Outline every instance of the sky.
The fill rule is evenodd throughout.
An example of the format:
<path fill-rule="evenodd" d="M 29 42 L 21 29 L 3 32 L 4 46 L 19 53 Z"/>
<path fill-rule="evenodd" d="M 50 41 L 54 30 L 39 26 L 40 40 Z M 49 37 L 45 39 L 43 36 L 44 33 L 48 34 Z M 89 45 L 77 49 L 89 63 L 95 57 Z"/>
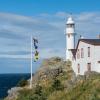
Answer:
<path fill-rule="evenodd" d="M 76 38 L 78 39 L 81 34 L 84 38 L 97 38 L 97 36 L 100 32 L 100 1 L 98 0 L 8 0 L 0 0 L 0 73 L 29 73 L 30 71 L 30 39 L 31 35 L 39 40 L 39 53 L 40 58 L 38 62 L 34 63 L 33 61 L 33 72 L 35 72 L 39 67 L 43 59 L 52 57 L 57 56 L 61 56 L 59 57 L 65 58 L 65 50 L 66 46 L 65 41 L 65 36 L 64 34 L 66 25 L 66 21 L 68 17 L 69 17 L 71 13 L 75 23 L 75 32 L 77 33 Z"/>

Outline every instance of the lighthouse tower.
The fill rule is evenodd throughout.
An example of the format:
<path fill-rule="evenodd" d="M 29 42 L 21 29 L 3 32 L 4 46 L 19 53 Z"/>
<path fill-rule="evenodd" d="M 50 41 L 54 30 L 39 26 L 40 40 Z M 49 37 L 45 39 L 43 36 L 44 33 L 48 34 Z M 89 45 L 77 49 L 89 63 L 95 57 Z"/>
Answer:
<path fill-rule="evenodd" d="M 66 60 L 68 60 L 72 61 L 72 55 L 71 50 L 75 48 L 75 24 L 71 16 L 70 16 L 67 21 L 66 24 L 66 34 L 65 32 L 66 38 Z"/>

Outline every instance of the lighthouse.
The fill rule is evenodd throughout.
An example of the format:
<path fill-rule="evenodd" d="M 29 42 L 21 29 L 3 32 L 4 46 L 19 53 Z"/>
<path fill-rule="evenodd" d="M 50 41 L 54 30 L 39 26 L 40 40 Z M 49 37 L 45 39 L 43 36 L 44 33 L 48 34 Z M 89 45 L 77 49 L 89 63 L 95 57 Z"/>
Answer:
<path fill-rule="evenodd" d="M 70 16 L 67 21 L 66 24 L 66 34 L 65 32 L 66 38 L 66 60 L 68 60 L 72 61 L 72 54 L 71 50 L 74 49 L 75 49 L 75 22 L 73 20 L 72 16 Z"/>

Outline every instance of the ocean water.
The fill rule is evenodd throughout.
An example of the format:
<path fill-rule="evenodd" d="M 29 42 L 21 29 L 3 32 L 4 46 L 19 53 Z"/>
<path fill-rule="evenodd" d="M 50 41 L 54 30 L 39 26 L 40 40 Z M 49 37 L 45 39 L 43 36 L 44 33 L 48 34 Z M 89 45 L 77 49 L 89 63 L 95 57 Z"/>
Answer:
<path fill-rule="evenodd" d="M 17 85 L 20 80 L 24 78 L 25 79 L 29 79 L 30 78 L 30 74 L 0 74 L 0 98 L 3 98 L 7 96 L 8 94 L 7 93 L 8 89 L 9 89 Z"/>

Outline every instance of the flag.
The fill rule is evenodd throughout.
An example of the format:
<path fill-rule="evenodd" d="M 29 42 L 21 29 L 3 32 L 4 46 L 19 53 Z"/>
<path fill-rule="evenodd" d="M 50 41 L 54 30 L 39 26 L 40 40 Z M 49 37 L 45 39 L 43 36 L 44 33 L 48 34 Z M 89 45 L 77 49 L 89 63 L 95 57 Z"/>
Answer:
<path fill-rule="evenodd" d="M 39 58 L 38 45 L 38 40 L 34 38 L 33 37 L 34 45 L 34 62 L 36 62 Z"/>
<path fill-rule="evenodd" d="M 36 43 L 34 43 L 34 48 L 37 49 L 38 49 L 38 45 L 37 47 Z"/>
<path fill-rule="evenodd" d="M 38 40 L 34 38 L 33 37 L 34 43 L 38 43 Z"/>
<path fill-rule="evenodd" d="M 34 43 L 34 48 L 37 49 L 38 49 L 37 42 L 38 44 L 38 40 L 34 38 L 33 37 Z"/>
<path fill-rule="evenodd" d="M 34 59 L 35 62 L 38 61 L 39 57 L 40 56 L 35 54 Z"/>
<path fill-rule="evenodd" d="M 37 51 L 35 51 L 34 58 L 34 62 L 36 62 L 39 58 L 39 52 Z"/>

